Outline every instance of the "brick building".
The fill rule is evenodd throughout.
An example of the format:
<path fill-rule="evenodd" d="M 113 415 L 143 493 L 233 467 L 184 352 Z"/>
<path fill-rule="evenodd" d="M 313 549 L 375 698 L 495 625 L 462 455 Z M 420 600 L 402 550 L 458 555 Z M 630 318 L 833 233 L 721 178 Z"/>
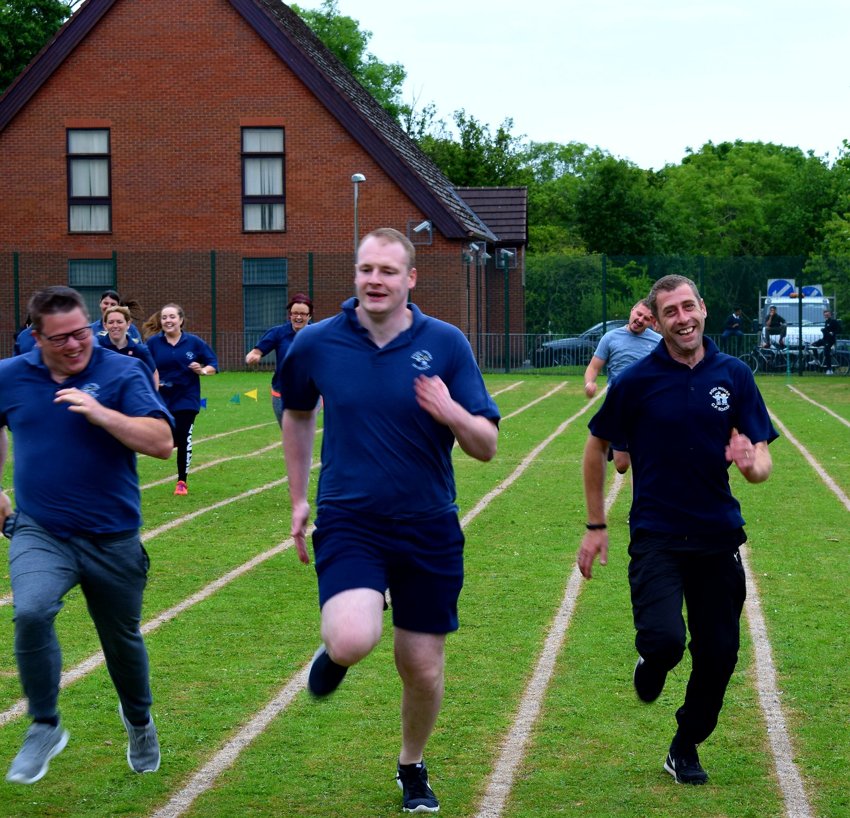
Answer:
<path fill-rule="evenodd" d="M 351 292 L 355 237 L 377 226 L 392 226 L 408 234 L 417 246 L 418 285 L 413 297 L 425 311 L 456 324 L 469 334 L 504 332 L 506 316 L 514 333 L 524 331 L 522 273 L 526 210 L 506 191 L 517 220 L 506 239 L 476 211 L 477 189 L 457 190 L 288 7 L 274 0 L 87 0 L 0 98 L 0 306 L 0 355 L 8 355 L 31 291 L 46 284 L 67 283 L 82 290 L 93 307 L 101 290 L 112 287 L 141 303 L 146 314 L 173 300 L 185 306 L 188 329 L 214 343 L 225 367 L 237 366 L 262 329 L 284 320 L 287 296 L 302 290 L 314 296 L 317 318 L 333 313 Z M 508 245 L 516 253 L 504 280 L 497 250 Z M 470 259 L 482 267 L 480 276 L 470 275 Z M 503 309 L 505 280 L 511 309 Z M 501 188 L 484 196 L 491 205 Z"/>

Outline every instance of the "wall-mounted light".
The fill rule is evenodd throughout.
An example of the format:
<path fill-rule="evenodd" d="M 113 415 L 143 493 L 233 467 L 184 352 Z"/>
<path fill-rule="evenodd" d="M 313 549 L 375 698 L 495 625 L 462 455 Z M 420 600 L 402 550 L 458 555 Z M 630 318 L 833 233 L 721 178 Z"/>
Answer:
<path fill-rule="evenodd" d="M 433 226 L 431 220 L 427 219 L 417 222 L 407 221 L 407 233 L 408 237 L 414 245 L 426 246 L 432 244 L 433 236 Z"/>

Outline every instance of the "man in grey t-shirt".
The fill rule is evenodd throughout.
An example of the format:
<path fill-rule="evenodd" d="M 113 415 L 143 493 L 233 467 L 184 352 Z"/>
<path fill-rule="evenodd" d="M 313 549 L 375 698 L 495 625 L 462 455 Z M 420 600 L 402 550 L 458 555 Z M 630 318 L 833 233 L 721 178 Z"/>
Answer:
<path fill-rule="evenodd" d="M 623 370 L 652 351 L 662 337 L 652 328 L 655 322 L 647 300 L 642 298 L 632 307 L 628 324 L 608 332 L 603 335 L 585 372 L 584 379 L 585 394 L 591 399 L 597 392 L 596 380 L 603 367 L 607 364 L 609 387 Z M 612 457 L 618 472 L 622 474 L 628 470 L 630 463 L 628 452 L 612 449 Z"/>

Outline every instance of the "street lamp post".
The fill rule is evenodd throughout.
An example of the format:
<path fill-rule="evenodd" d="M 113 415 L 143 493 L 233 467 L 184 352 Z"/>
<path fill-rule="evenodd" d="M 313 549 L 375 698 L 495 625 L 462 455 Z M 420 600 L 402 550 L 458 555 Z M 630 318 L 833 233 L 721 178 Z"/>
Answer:
<path fill-rule="evenodd" d="M 510 372 L 510 299 L 509 276 L 509 264 L 514 254 L 511 250 L 501 249 L 499 252 L 503 266 L 504 278 L 504 322 L 505 326 L 504 331 L 505 361 L 504 366 L 506 374 Z"/>
<path fill-rule="evenodd" d="M 361 173 L 356 173 L 351 176 L 351 182 L 353 183 L 354 201 L 353 213 L 354 221 L 354 258 L 356 264 L 357 253 L 359 242 L 358 207 L 358 200 L 359 184 L 366 181 L 366 177 Z"/>

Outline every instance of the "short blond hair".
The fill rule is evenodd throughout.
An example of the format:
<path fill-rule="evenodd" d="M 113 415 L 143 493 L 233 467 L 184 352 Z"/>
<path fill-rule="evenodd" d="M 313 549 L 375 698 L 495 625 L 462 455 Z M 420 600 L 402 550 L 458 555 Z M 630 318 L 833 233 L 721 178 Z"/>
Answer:
<path fill-rule="evenodd" d="M 411 241 L 402 232 L 390 227 L 384 227 L 375 229 L 363 237 L 358 248 L 369 238 L 376 238 L 383 241 L 391 243 L 398 243 L 402 245 L 407 256 L 407 264 L 408 270 L 413 269 L 415 265 L 415 248 Z"/>

